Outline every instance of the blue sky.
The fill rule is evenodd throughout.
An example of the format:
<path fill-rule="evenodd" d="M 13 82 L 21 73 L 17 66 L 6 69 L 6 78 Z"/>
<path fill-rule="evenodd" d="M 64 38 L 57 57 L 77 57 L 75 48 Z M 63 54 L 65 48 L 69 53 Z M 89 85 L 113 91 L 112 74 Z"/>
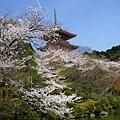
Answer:
<path fill-rule="evenodd" d="M 78 45 L 91 47 L 93 50 L 104 51 L 112 47 L 113 46 L 120 45 L 120 0 L 4 0 L 0 0 L 0 10 L 5 10 L 3 9 L 10 8 L 12 11 L 12 15 L 15 16 L 19 15 L 27 6 L 39 7 L 39 3 L 43 7 L 47 8 L 48 10 L 48 14 L 45 18 L 50 19 L 54 22 L 53 15 L 54 8 L 56 8 L 57 13 L 57 17 L 58 23 L 62 23 L 63 28 L 64 28 L 73 33 L 77 34 L 77 38 L 76 36 L 75 38 L 70 40 L 70 43 L 73 44 Z"/>

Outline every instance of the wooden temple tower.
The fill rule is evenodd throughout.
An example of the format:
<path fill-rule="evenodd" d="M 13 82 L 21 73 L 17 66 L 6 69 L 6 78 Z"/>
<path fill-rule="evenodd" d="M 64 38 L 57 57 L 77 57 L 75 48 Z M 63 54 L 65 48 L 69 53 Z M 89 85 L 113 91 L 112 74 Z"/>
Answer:
<path fill-rule="evenodd" d="M 48 37 L 47 36 L 43 39 L 46 41 L 47 41 L 47 42 L 46 46 L 39 48 L 40 51 L 44 52 L 50 47 L 51 48 L 58 49 L 62 49 L 73 50 L 78 48 L 78 46 L 73 45 L 68 42 L 67 40 L 71 39 L 77 36 L 76 35 L 76 34 L 71 33 L 63 29 L 59 26 L 57 24 L 56 14 L 56 10 L 54 8 L 54 20 L 55 18 L 54 22 L 55 20 L 54 27 L 55 33 L 57 33 L 59 35 L 58 40 L 54 42 L 52 41 L 53 42 L 48 41 Z"/>

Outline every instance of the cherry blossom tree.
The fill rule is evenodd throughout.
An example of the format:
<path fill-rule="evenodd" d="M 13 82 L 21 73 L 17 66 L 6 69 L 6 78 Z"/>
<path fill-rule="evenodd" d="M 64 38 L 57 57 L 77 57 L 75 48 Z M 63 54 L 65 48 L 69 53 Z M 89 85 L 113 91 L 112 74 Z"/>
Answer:
<path fill-rule="evenodd" d="M 34 8 L 30 7 L 26 9 L 23 14 L 22 14 L 14 20 L 13 18 L 9 18 L 9 15 L 10 11 L 8 10 L 3 12 L 0 12 L 0 79 L 3 84 L 4 82 L 4 86 L 8 85 L 8 83 L 12 84 L 11 83 L 10 81 L 15 79 L 15 74 L 17 77 L 17 72 L 18 74 L 20 69 L 25 67 L 25 63 L 33 59 L 33 50 L 31 43 L 38 46 L 37 41 L 42 39 L 43 41 L 45 36 L 48 36 L 48 41 L 53 41 L 57 40 L 56 37 L 59 36 L 55 33 L 54 26 L 55 25 L 50 24 L 50 22 L 45 19 L 43 14 L 41 8 Z M 30 77 L 31 77 L 31 75 L 27 75 Z M 21 78 L 18 78 L 18 82 L 19 80 Z M 10 73 L 10 75 L 7 74 Z"/>
<path fill-rule="evenodd" d="M 14 24 L 10 22 L 6 22 L 6 18 L 8 14 L 8 12 L 7 11 L 5 16 L 1 16 L 0 21 L 0 67 L 9 67 L 14 65 L 20 67 L 18 66 L 25 64 L 23 63 L 31 58 L 30 56 L 21 57 L 18 61 L 18 59 L 13 60 L 13 57 L 17 56 L 19 52 L 24 52 L 19 49 L 19 45 L 21 41 L 26 41 L 30 43 L 32 43 L 35 45 L 39 45 L 35 42 L 39 39 L 40 41 L 41 39 L 44 40 L 44 37 L 47 36 L 48 36 L 48 41 L 55 41 L 58 35 L 55 33 L 54 26 L 48 22 L 48 21 L 44 19 L 44 15 L 41 9 L 42 8 L 36 8 L 30 7 L 26 9 L 24 13 L 19 16 L 16 21 L 18 22 L 13 22 L 16 24 Z"/>

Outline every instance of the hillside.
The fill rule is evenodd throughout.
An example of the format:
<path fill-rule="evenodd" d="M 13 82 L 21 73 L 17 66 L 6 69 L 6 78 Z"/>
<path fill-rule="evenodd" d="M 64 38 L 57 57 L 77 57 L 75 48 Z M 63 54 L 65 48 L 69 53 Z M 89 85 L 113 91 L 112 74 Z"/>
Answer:
<path fill-rule="evenodd" d="M 38 68 L 39 73 L 43 73 L 44 77 L 50 79 L 45 83 L 50 84 L 52 84 L 44 88 L 45 92 L 45 97 L 44 102 L 47 101 L 44 104 L 46 109 L 62 117 L 67 114 L 68 116 L 72 116 L 70 114 L 74 112 L 78 112 L 77 110 L 83 108 L 78 108 L 82 105 L 80 103 L 87 101 L 89 105 L 90 104 L 96 104 L 98 98 L 107 94 L 112 93 L 116 93 L 116 91 L 119 91 L 119 87 L 120 83 L 119 84 L 120 72 L 120 63 L 112 62 L 106 62 L 102 60 L 98 60 L 92 59 L 90 57 L 83 53 L 79 53 L 67 51 L 59 50 L 51 50 L 46 53 L 40 58 L 36 58 L 39 67 Z M 75 113 L 76 117 L 80 117 L 83 113 L 81 112 L 79 113 Z M 71 103 L 72 105 L 72 109 L 67 107 L 66 109 L 66 104 L 70 105 Z M 56 104 L 58 104 L 59 108 L 57 107 L 56 109 Z M 91 97 L 91 101 L 89 101 L 90 99 Z"/>
<path fill-rule="evenodd" d="M 104 56 L 110 60 L 113 61 L 119 61 L 120 59 L 120 44 L 119 46 L 115 46 L 110 49 L 109 49 L 105 51 L 100 52 L 98 51 L 94 51 L 95 54 L 99 56 L 99 57 Z"/>
<path fill-rule="evenodd" d="M 108 113 L 113 110 L 118 109 L 120 101 L 114 96 L 119 96 L 120 87 L 120 81 L 119 83 L 120 75 L 120 63 L 114 62 L 106 62 L 102 60 L 97 60 L 90 58 L 87 54 L 78 52 L 66 51 L 61 49 L 55 50 L 50 49 L 45 54 L 40 54 L 34 53 L 34 59 L 38 65 L 35 68 L 33 61 L 25 62 L 26 65 L 19 70 L 15 71 L 9 75 L 8 72 L 10 69 L 1 70 L 1 76 L 7 74 L 3 78 L 7 80 L 7 86 L 3 84 L 3 80 L 1 77 L 1 95 L 0 99 L 2 104 L 0 114 L 1 112 L 4 119 L 7 114 L 7 117 L 13 119 L 13 117 L 18 117 L 19 119 L 22 117 L 25 119 L 36 117 L 36 120 L 43 118 L 47 120 L 52 119 L 58 119 L 80 117 L 85 116 L 100 115 L 104 111 Z M 93 108 L 96 107 L 96 109 Z"/>

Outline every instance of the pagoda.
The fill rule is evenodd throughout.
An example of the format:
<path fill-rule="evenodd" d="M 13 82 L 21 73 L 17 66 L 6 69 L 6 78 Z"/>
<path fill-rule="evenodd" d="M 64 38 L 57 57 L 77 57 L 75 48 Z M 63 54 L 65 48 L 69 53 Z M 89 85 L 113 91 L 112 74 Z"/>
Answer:
<path fill-rule="evenodd" d="M 59 26 L 57 25 L 56 12 L 54 8 L 54 17 L 55 21 L 53 30 L 58 34 L 58 39 L 57 40 L 53 42 L 54 41 L 51 42 L 48 37 L 49 36 L 45 36 L 44 39 L 44 41 L 48 41 L 47 42 L 46 46 L 39 48 L 40 51 L 44 52 L 48 49 L 50 48 L 59 49 L 73 50 L 78 48 L 78 46 L 73 45 L 68 42 L 67 40 L 71 39 L 77 36 L 76 35 L 76 34 L 71 33 L 63 29 Z"/>

